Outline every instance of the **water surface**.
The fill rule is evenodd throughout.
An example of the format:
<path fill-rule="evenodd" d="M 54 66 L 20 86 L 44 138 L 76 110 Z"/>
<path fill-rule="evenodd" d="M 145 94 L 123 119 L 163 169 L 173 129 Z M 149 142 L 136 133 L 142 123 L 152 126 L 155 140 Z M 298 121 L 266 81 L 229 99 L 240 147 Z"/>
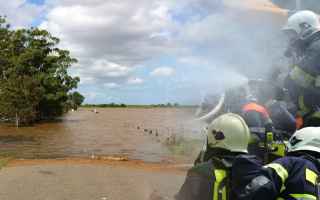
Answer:
<path fill-rule="evenodd" d="M 194 109 L 168 109 L 120 108 L 96 109 L 97 113 L 92 109 L 82 108 L 74 112 L 70 112 L 62 117 L 54 120 L 42 122 L 33 126 L 23 127 L 13 127 L 11 123 L 0 123 L 0 150 L 1 154 L 10 153 L 17 153 L 18 158 L 79 157 L 104 156 L 118 153 L 131 159 L 152 162 L 157 162 L 165 159 L 168 150 L 156 140 L 160 138 L 164 139 L 173 134 L 179 136 L 183 134 L 185 138 L 197 138 L 201 137 L 202 124 L 198 122 L 196 123 L 185 123 L 192 118 L 194 114 Z"/>

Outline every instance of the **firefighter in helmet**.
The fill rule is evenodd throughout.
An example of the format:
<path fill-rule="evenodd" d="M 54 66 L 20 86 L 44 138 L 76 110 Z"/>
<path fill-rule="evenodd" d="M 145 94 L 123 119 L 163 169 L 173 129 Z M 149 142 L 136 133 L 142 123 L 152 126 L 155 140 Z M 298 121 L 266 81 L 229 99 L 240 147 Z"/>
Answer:
<path fill-rule="evenodd" d="M 320 127 L 306 127 L 295 132 L 290 139 L 287 148 L 286 156 L 278 159 L 262 168 L 253 180 L 245 187 L 245 194 L 239 196 L 239 199 L 267 200 L 272 199 L 319 199 L 318 194 L 314 191 L 319 191 L 319 183 L 317 179 L 320 173 L 320 165 L 319 161 L 320 157 Z"/>
<path fill-rule="evenodd" d="M 320 111 L 318 108 L 320 105 L 320 33 L 320 23 L 317 15 L 311 11 L 303 10 L 295 13 L 288 18 L 287 23 L 284 27 L 283 30 L 287 38 L 288 46 L 286 53 L 287 57 L 294 54 L 299 58 L 298 61 L 289 73 L 285 72 L 276 76 L 277 87 L 288 90 L 290 99 L 296 106 L 296 114 L 298 129 L 308 126 L 320 126 Z"/>
<path fill-rule="evenodd" d="M 246 171 L 244 174 L 257 173 L 262 166 L 262 160 L 253 155 L 248 155 L 247 147 L 250 139 L 250 132 L 244 120 L 238 115 L 231 113 L 227 113 L 218 117 L 211 122 L 208 129 L 208 145 L 214 150 L 211 159 L 207 161 L 194 166 L 188 171 L 186 179 L 175 198 L 179 200 L 189 200 L 200 199 L 207 200 L 218 199 L 218 186 L 223 179 L 227 176 L 226 170 L 228 167 L 230 170 L 235 159 L 245 160 L 248 162 L 241 162 L 243 167 L 246 163 L 250 163 L 250 166 L 244 167 Z M 150 196 L 150 199 L 170 199 L 154 191 Z M 233 195 L 231 199 L 236 198 Z M 250 173 L 247 169 L 251 169 Z M 224 193 L 224 199 L 226 194 Z"/>

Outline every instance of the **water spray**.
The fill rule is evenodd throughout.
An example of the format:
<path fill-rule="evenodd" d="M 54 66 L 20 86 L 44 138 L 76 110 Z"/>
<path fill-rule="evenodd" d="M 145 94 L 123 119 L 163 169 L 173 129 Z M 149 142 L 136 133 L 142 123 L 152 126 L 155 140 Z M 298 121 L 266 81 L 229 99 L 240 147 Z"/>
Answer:
<path fill-rule="evenodd" d="M 208 119 L 217 114 L 220 110 L 224 101 L 225 94 L 224 93 L 220 95 L 220 97 L 219 101 L 217 105 L 212 111 L 205 115 L 196 119 L 190 121 L 190 122 L 203 121 Z"/>

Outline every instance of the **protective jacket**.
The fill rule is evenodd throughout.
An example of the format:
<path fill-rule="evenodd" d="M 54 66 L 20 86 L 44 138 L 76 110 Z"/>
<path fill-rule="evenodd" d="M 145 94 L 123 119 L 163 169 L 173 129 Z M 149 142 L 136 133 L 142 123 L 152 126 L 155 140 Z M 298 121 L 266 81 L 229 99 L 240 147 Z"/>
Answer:
<path fill-rule="evenodd" d="M 316 179 L 320 173 L 316 166 L 317 160 L 310 156 L 302 157 L 298 157 L 290 156 L 281 158 L 263 167 L 257 175 L 245 189 L 245 194 L 239 196 L 239 199 L 245 200 L 250 199 L 262 200 L 283 199 L 289 200 L 294 199 L 316 199 L 315 192 L 315 183 Z"/>
<path fill-rule="evenodd" d="M 256 174 L 262 167 L 262 161 L 257 157 L 253 155 L 241 155 L 241 154 L 237 156 L 235 155 L 228 155 L 211 159 L 206 162 L 198 164 L 191 168 L 188 172 L 185 181 L 180 189 L 179 193 L 175 195 L 175 199 L 180 200 L 211 200 L 226 199 L 226 191 L 228 194 L 228 200 L 236 200 L 236 192 L 243 192 L 245 185 L 249 183 Z M 231 177 L 232 172 L 228 171 L 234 169 L 234 174 L 237 175 L 237 179 L 234 177 Z M 220 163 L 216 161 L 217 159 L 221 161 L 226 168 L 222 167 Z M 233 166 L 232 167 L 234 160 L 237 166 Z M 235 181 L 231 183 L 231 179 L 234 179 Z M 226 183 L 230 183 L 227 187 Z M 248 180 L 248 182 L 244 182 Z"/>
<path fill-rule="evenodd" d="M 276 81 L 279 88 L 284 88 L 288 90 L 290 99 L 298 108 L 298 114 L 301 116 L 306 113 L 311 109 L 317 108 L 320 104 L 319 102 L 320 92 L 320 37 L 315 37 L 310 44 L 310 45 L 303 54 L 302 59 L 294 68 L 290 73 L 283 73 L 278 76 Z"/>

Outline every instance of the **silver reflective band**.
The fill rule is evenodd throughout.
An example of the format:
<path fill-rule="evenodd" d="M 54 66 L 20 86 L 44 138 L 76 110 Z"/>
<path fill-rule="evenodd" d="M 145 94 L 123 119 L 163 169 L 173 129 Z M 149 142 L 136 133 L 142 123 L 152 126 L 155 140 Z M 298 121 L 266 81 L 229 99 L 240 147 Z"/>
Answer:
<path fill-rule="evenodd" d="M 249 130 L 251 132 L 261 133 L 265 133 L 265 128 L 257 127 L 250 127 Z"/>
<path fill-rule="evenodd" d="M 251 137 L 257 142 L 259 142 L 263 140 L 265 133 L 265 128 L 257 127 L 250 127 L 249 130 L 251 134 Z"/>
<path fill-rule="evenodd" d="M 300 85 L 304 87 L 308 87 L 310 84 L 314 79 L 314 77 L 305 72 L 301 69 L 297 67 L 296 67 L 289 73 L 292 79 Z"/>
<path fill-rule="evenodd" d="M 283 73 L 279 75 L 278 76 L 276 80 L 276 84 L 278 88 L 283 89 L 284 87 L 284 82 L 285 78 L 290 74 L 286 72 L 287 73 Z"/>

